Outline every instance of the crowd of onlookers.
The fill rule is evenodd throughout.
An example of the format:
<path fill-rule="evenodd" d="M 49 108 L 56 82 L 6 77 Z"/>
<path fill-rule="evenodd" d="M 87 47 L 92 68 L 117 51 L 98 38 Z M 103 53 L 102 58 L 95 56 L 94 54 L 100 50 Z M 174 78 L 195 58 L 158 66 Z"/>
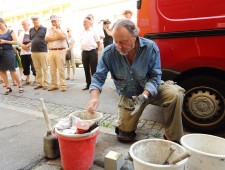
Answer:
<path fill-rule="evenodd" d="M 40 89 L 51 91 L 60 89 L 63 92 L 67 90 L 67 85 L 66 80 L 75 80 L 75 70 L 76 72 L 75 55 L 73 49 L 75 42 L 74 37 L 72 36 L 70 27 L 66 29 L 60 26 L 60 17 L 51 14 L 50 19 L 52 26 L 47 28 L 41 24 L 39 16 L 35 15 L 30 18 L 34 27 L 31 27 L 28 19 L 24 19 L 21 23 L 23 30 L 18 33 L 8 27 L 3 18 L 0 18 L 0 83 L 6 87 L 5 96 L 12 92 L 7 73 L 8 70 L 11 76 L 13 85 L 18 87 L 20 93 L 23 93 L 25 85 L 33 85 L 35 90 Z M 94 16 L 91 13 L 84 18 L 83 23 L 84 30 L 80 35 L 80 47 L 82 51 L 82 59 L 86 80 L 86 85 L 82 90 L 88 90 L 91 83 L 91 76 L 95 73 L 98 61 L 105 47 L 113 43 L 110 27 L 111 22 L 107 19 L 99 21 L 98 24 L 94 24 Z M 131 19 L 132 15 L 132 11 L 128 10 L 123 11 L 123 16 L 127 19 Z M 48 68 L 50 69 L 51 83 L 48 74 Z M 15 68 L 19 67 L 19 76 L 17 73 Z M 32 83 L 31 72 L 34 77 L 34 81 Z M 26 81 L 23 85 L 21 81 Z M 72 68 L 72 74 L 70 73 Z M 57 81 L 59 76 L 59 82 Z M 102 24 L 102 26 L 98 26 Z"/>

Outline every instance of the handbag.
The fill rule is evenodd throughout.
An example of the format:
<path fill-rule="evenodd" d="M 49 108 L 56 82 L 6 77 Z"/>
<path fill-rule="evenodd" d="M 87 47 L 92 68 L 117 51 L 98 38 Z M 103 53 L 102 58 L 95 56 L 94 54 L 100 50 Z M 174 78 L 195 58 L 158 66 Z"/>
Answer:
<path fill-rule="evenodd" d="M 66 54 L 66 60 L 71 60 L 71 50 L 68 50 Z M 69 49 L 69 43 L 67 38 L 66 41 Z"/>
<path fill-rule="evenodd" d="M 71 50 L 68 50 L 66 54 L 66 60 L 71 60 Z"/>

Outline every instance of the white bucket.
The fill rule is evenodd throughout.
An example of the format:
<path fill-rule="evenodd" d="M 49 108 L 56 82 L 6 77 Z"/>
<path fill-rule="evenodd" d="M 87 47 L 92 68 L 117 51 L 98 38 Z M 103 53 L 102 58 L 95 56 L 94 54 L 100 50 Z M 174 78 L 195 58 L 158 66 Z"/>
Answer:
<path fill-rule="evenodd" d="M 141 140 L 131 145 L 129 152 L 130 152 L 130 156 L 132 157 L 135 170 L 184 170 L 185 164 L 188 158 L 185 159 L 173 165 L 162 165 L 161 162 L 168 156 L 168 152 L 172 144 L 174 146 L 176 150 L 171 156 L 169 159 L 169 161 L 173 159 L 181 154 L 185 151 L 186 151 L 183 147 L 173 142 L 167 141 L 168 140 L 156 139 L 144 139 L 146 140 Z"/>
<path fill-rule="evenodd" d="M 201 134 L 190 134 L 186 135 L 181 138 L 181 142 L 182 146 L 192 153 L 192 155 L 188 161 L 186 166 L 186 170 L 225 170 L 225 139 L 211 135 Z"/>
<path fill-rule="evenodd" d="M 103 116 L 103 114 L 99 112 L 94 112 L 94 114 L 91 113 L 85 110 L 81 110 L 83 111 L 76 111 L 71 113 L 70 115 L 72 115 L 78 117 L 82 120 L 91 121 L 97 122 L 101 120 Z"/>

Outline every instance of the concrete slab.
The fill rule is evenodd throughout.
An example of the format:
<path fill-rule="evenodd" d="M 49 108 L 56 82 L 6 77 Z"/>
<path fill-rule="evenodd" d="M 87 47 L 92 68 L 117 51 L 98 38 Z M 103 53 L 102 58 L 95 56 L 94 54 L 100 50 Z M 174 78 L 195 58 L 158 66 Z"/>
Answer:
<path fill-rule="evenodd" d="M 43 136 L 45 132 L 45 125 L 43 119 L 28 115 L 24 113 L 8 110 L 10 109 L 1 109 L 0 112 L 1 119 L 0 120 L 1 129 L 0 130 L 0 158 L 1 156 L 0 165 L 0 169 L 8 170 L 17 169 L 29 169 L 43 158 Z"/>

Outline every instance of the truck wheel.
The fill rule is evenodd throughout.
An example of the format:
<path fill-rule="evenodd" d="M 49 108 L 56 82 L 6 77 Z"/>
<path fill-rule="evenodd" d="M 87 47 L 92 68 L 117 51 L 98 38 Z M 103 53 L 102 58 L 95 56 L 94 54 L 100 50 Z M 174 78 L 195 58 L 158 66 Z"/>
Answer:
<path fill-rule="evenodd" d="M 79 67 L 79 64 L 76 64 L 76 67 Z"/>
<path fill-rule="evenodd" d="M 224 101 L 225 95 L 225 82 L 215 77 L 207 76 L 199 75 L 201 76 L 191 77 L 186 79 L 179 83 L 182 87 L 186 89 L 186 93 L 184 99 L 183 110 L 182 114 L 184 126 L 198 132 L 212 132 L 220 128 L 224 125 L 225 121 L 225 99 Z"/>

